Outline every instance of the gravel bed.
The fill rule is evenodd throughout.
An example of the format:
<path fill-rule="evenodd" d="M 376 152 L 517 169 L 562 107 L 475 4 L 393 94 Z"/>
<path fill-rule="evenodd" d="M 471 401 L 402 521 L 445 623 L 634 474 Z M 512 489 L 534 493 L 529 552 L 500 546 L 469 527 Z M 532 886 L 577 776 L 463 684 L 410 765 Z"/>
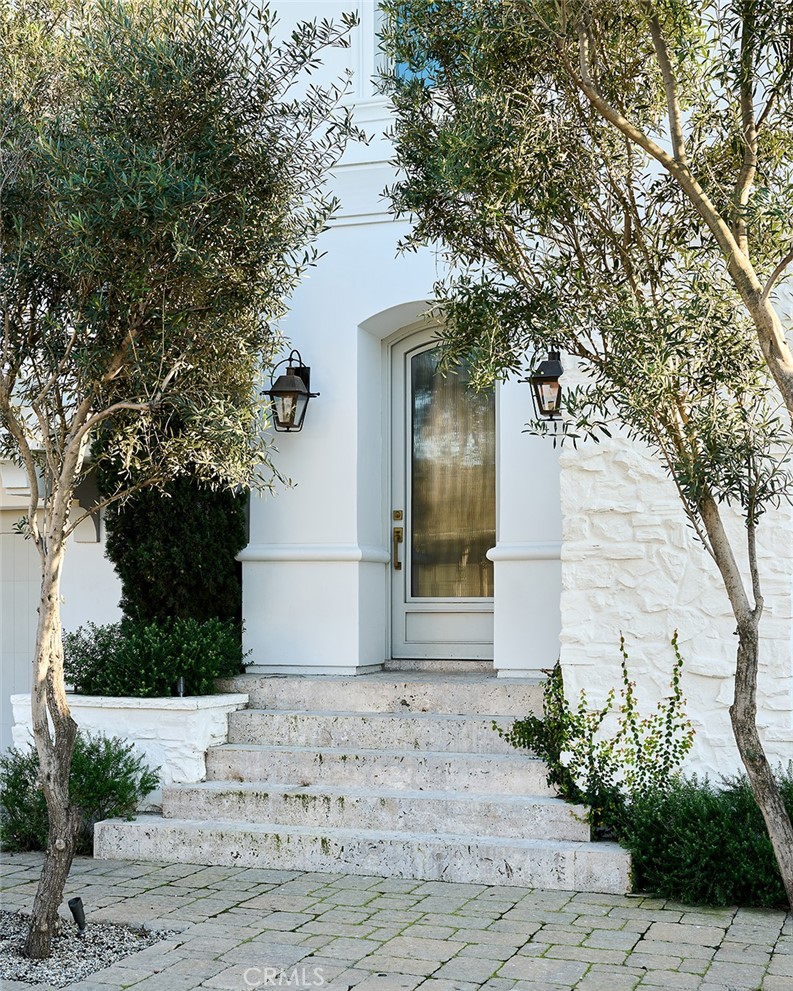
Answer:
<path fill-rule="evenodd" d="M 79 936 L 75 924 L 62 920 L 61 931 L 53 940 L 51 957 L 44 960 L 33 960 L 21 955 L 29 923 L 29 916 L 0 910 L 0 986 L 6 979 L 61 988 L 83 979 L 91 974 L 175 934 L 169 931 L 153 931 L 114 924 L 89 922 L 83 936 Z"/>

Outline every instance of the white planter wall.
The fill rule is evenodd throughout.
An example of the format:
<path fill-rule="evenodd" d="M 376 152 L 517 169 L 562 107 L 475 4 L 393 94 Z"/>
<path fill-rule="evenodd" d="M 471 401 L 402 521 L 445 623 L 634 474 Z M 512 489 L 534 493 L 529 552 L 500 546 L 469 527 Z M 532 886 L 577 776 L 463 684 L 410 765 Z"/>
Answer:
<path fill-rule="evenodd" d="M 152 768 L 159 767 L 160 784 L 193 783 L 204 780 L 206 773 L 205 755 L 208 748 L 227 742 L 228 713 L 245 707 L 248 701 L 247 694 L 226 694 L 208 696 L 141 699 L 68 695 L 72 715 L 80 730 L 92 734 L 102 733 L 107 736 L 117 736 L 131 743 Z M 11 697 L 14 718 L 13 743 L 19 749 L 32 745 L 32 724 L 29 694 L 18 694 Z M 149 797 L 149 805 L 158 805 L 158 792 Z"/>

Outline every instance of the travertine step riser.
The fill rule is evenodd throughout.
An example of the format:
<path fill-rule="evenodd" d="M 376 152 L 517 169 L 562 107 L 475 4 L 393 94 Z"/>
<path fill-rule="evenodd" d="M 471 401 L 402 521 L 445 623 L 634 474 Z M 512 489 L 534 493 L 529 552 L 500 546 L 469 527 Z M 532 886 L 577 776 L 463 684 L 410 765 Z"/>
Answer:
<path fill-rule="evenodd" d="M 361 836 L 340 838 L 331 834 L 291 834 L 287 831 L 247 830 L 225 823 L 188 824 L 152 819 L 150 823 L 113 821 L 96 824 L 94 856 L 103 859 L 200 863 L 376 876 L 399 877 L 456 882 L 536 887 L 555 890 L 604 892 L 622 894 L 628 890 L 628 856 L 613 844 L 571 844 L 569 848 L 511 846 L 509 840 L 428 842 L 418 837 L 386 839 Z"/>
<path fill-rule="evenodd" d="M 589 841 L 589 827 L 582 819 L 584 811 L 559 800 L 539 803 L 510 803 L 493 800 L 475 800 L 455 801 L 453 797 L 432 799 L 395 796 L 268 792 L 266 783 L 262 783 L 261 790 L 206 789 L 183 786 L 163 789 L 163 813 L 167 818 L 253 822 L 272 822 L 287 826 L 295 825 L 325 828 L 433 833 L 443 832 L 469 833 L 473 836 L 492 835 L 508 838 Z"/>
<path fill-rule="evenodd" d="M 275 754 L 232 747 L 218 747 L 209 749 L 207 756 L 207 779 L 249 782 L 266 780 L 283 784 L 322 784 L 335 786 L 450 790 L 498 795 L 526 795 L 549 796 L 555 794 L 547 784 L 545 767 L 541 762 L 527 758 L 519 765 L 502 763 L 493 755 L 451 755 L 447 758 L 425 755 L 420 753 L 395 755 L 386 751 L 380 752 L 286 751 Z"/>
<path fill-rule="evenodd" d="M 516 752 L 492 729 L 492 719 L 478 716 L 457 718 L 428 716 L 420 718 L 358 714 L 344 715 L 320 712 L 283 713 L 249 709 L 231 713 L 229 717 L 229 742 L 268 745 L 320 747 L 338 746 L 368 749 L 391 749 L 445 751 L 479 754 L 508 754 Z M 497 721 L 506 729 L 513 721 L 508 718 Z"/>
<path fill-rule="evenodd" d="M 495 714 L 521 718 L 531 713 L 542 714 L 542 686 L 533 682 L 500 682 L 494 678 L 467 682 L 453 676 L 448 680 L 421 682 L 402 681 L 386 682 L 365 678 L 282 678 L 248 675 L 222 682 L 223 691 L 243 691 L 249 694 L 251 707 L 281 710 L 296 710 L 300 709 L 357 712 L 428 712 L 444 714 Z"/>

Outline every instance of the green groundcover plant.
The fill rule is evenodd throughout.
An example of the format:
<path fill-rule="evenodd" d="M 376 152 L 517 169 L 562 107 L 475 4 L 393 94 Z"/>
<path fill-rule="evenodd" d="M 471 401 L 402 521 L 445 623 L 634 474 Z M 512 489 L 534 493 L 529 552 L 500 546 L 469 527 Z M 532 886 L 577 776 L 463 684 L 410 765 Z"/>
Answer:
<path fill-rule="evenodd" d="M 620 639 L 622 685 L 619 696 L 612 688 L 602 709 L 592 709 L 583 690 L 574 707 L 565 695 L 561 665 L 557 662 L 544 685 L 543 718 L 532 715 L 517 721 L 506 732 L 494 727 L 513 746 L 531 750 L 545 761 L 548 767 L 548 783 L 565 798 L 588 807 L 588 817 L 595 835 L 604 837 L 619 836 L 627 806 L 632 796 L 653 791 L 664 791 L 670 786 L 693 743 L 694 730 L 686 714 L 681 684 L 683 662 L 676 631 L 671 642 L 675 657 L 668 697 L 658 702 L 655 711 L 647 717 L 640 714 L 635 684 L 630 678 L 624 637 Z M 609 718 L 617 724 L 611 736 L 606 731 Z"/>
<path fill-rule="evenodd" d="M 241 645 L 241 628 L 239 624 L 212 619 L 201 622 L 194 619 L 178 619 L 146 623 L 124 619 L 118 623 L 101 626 L 90 623 L 74 632 L 64 634 L 65 671 L 67 679 L 79 694 L 108 696 L 161 697 L 176 694 L 178 678 L 184 678 L 184 695 L 206 695 L 214 692 L 215 678 L 232 676 L 243 671 L 243 653 Z"/>
<path fill-rule="evenodd" d="M 79 733 L 76 740 L 69 784 L 71 804 L 79 811 L 80 819 L 77 853 L 91 855 L 93 851 L 93 827 L 96 822 L 109 817 L 131 817 L 141 800 L 158 785 L 158 776 L 134 750 L 133 746 L 118 738 Z M 11 749 L 0 758 L 0 841 L 3 850 L 16 851 L 40 850 L 46 848 L 49 825 L 45 799 L 39 784 L 39 760 L 35 747 L 22 750 Z"/>
<path fill-rule="evenodd" d="M 693 729 L 687 717 L 681 683 L 683 663 L 676 632 L 671 642 L 675 655 L 669 694 L 648 717 L 640 715 L 634 684 L 630 679 L 624 639 L 620 641 L 622 685 L 619 695 L 612 689 L 601 709 L 591 707 L 583 691 L 574 705 L 566 698 L 561 667 L 557 662 L 545 683 L 542 718 L 531 715 L 498 732 L 517 749 L 529 749 L 548 764 L 547 782 L 569 801 L 585 805 L 594 837 L 619 840 L 632 854 L 634 889 L 692 904 L 774 907 L 785 905 L 785 888 L 764 822 L 745 775 L 722 780 L 717 786 L 706 778 L 684 777 L 679 770 L 693 742 Z M 793 765 L 775 774 L 787 811 L 793 814 Z M 610 720 L 617 725 L 611 735 L 606 731 Z"/>

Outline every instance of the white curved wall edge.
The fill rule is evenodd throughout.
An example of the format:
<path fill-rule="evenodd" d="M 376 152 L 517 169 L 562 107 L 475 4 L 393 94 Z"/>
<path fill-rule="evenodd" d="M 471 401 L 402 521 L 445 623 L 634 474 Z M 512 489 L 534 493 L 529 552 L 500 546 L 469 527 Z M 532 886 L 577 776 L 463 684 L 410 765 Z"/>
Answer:
<path fill-rule="evenodd" d="M 355 562 L 387 564 L 390 560 L 389 552 L 380 547 L 349 544 L 267 544 L 265 545 L 250 545 L 237 554 L 237 560 L 242 562 L 265 561 L 282 561 Z"/>
<path fill-rule="evenodd" d="M 410 326 L 422 321 L 432 305 L 432 301 L 425 299 L 399 303 L 379 311 L 359 324 L 360 329 L 376 338 L 384 340 L 397 332 L 403 330 L 407 333 Z"/>
<path fill-rule="evenodd" d="M 542 560 L 561 560 L 562 542 L 532 542 L 508 543 L 500 543 L 488 550 L 486 555 L 488 559 L 494 562 L 505 561 Z"/>
<path fill-rule="evenodd" d="M 108 736 L 119 736 L 134 745 L 135 749 L 151 767 L 159 767 L 160 785 L 195 783 L 206 779 L 206 749 L 228 742 L 228 714 L 247 705 L 249 698 L 248 693 L 233 693 L 205 696 L 150 698 L 83 696 L 69 693 L 67 697 L 73 718 L 81 730 L 91 734 L 103 733 Z M 29 694 L 15 694 L 10 697 L 14 717 L 13 740 L 18 750 L 32 746 L 32 720 Z M 151 793 L 140 806 L 140 810 L 155 808 L 162 803 L 157 793 Z"/>

